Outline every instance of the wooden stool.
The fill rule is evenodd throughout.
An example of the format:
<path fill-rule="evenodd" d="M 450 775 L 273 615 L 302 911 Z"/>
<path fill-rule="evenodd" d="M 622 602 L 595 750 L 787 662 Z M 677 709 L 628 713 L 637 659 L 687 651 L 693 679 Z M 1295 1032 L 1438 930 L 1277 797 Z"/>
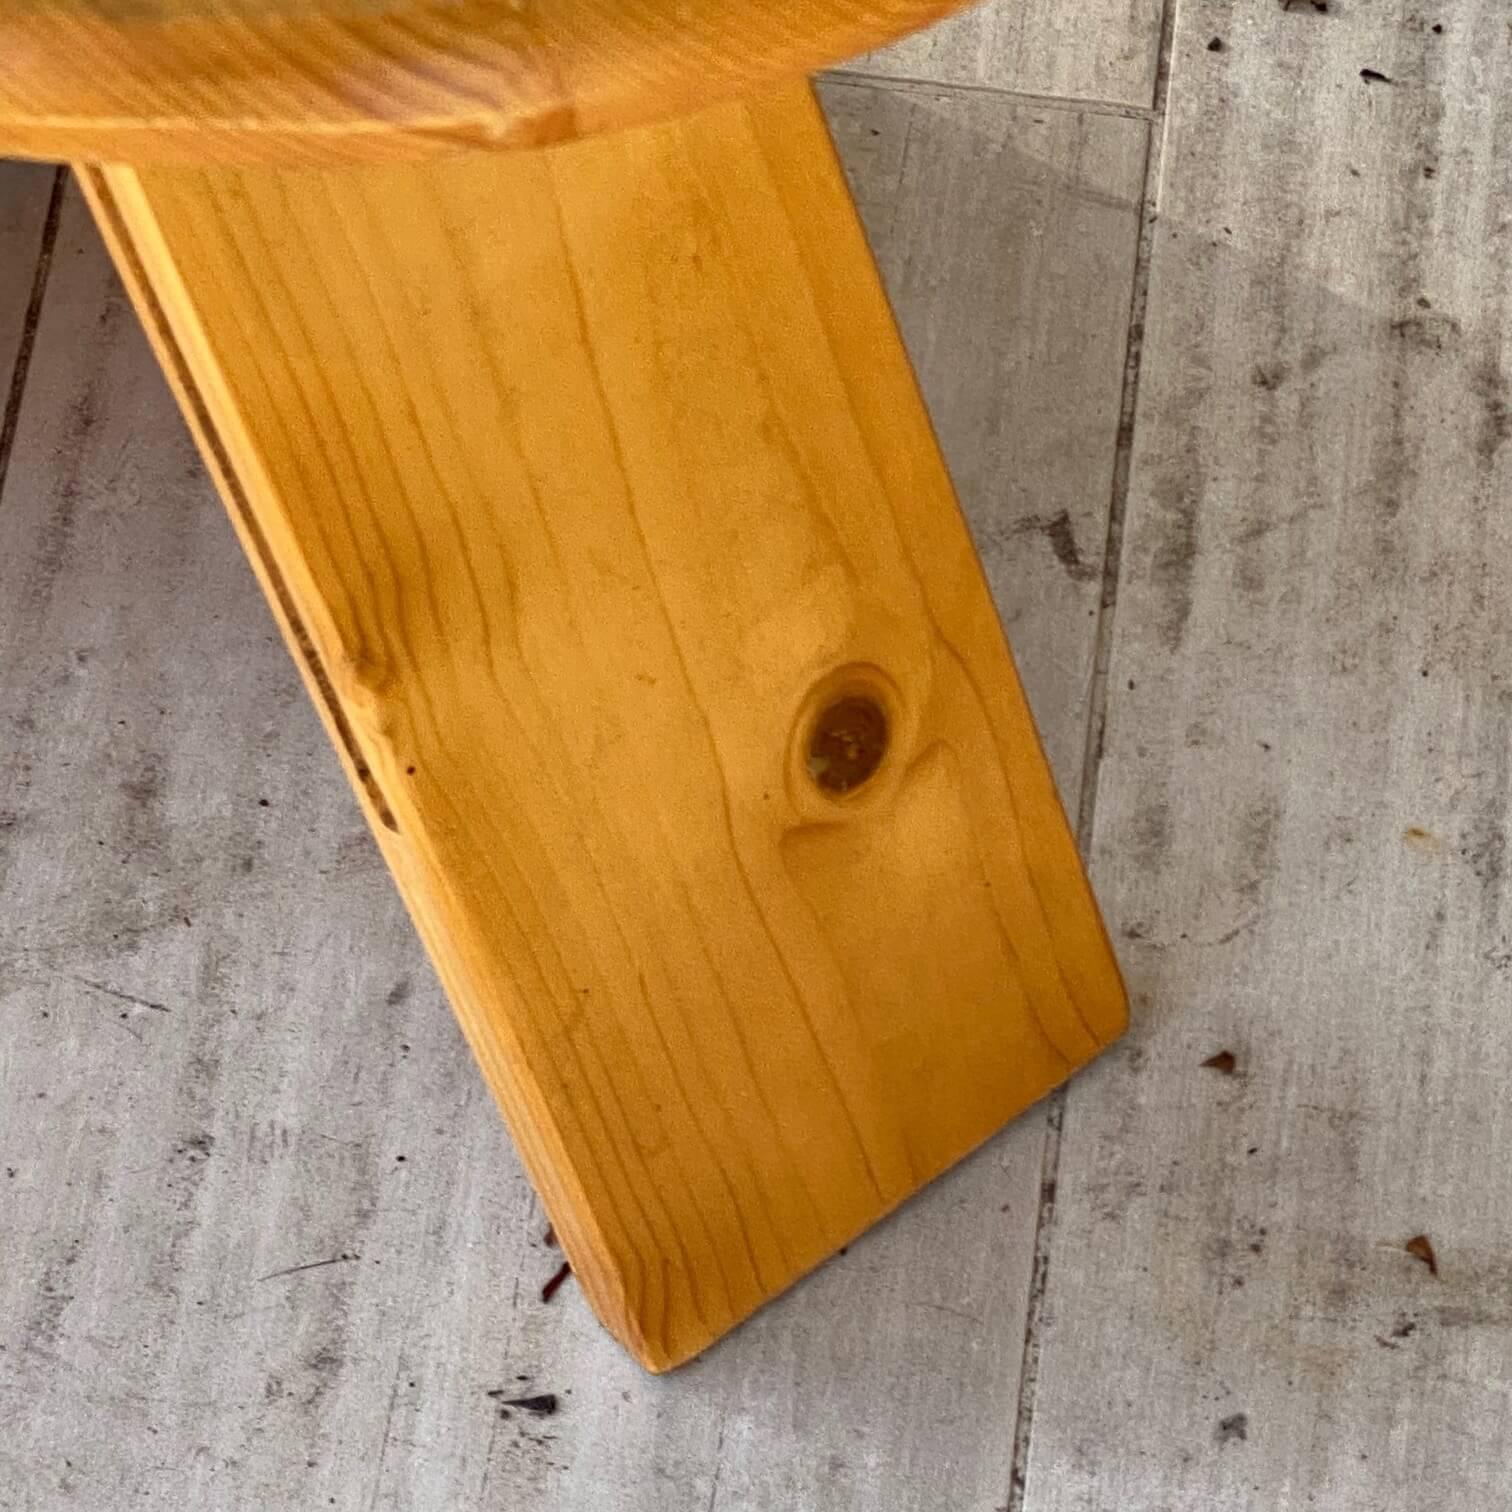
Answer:
<path fill-rule="evenodd" d="M 940 0 L 42 0 L 0 8 L 0 152 L 71 158 L 282 628 L 578 1277 L 603 1322 L 652 1370 L 683 1362 L 994 1132 L 1118 1035 L 1126 1018 L 1121 984 L 992 606 L 806 73 L 956 8 Z"/>

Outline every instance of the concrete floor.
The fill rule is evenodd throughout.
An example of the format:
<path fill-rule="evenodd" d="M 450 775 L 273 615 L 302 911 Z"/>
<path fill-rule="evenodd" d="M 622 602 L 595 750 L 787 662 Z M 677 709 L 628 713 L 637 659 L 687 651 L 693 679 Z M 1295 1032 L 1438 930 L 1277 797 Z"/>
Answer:
<path fill-rule="evenodd" d="M 1136 1018 L 1123 1046 L 686 1371 L 650 1380 L 603 1335 L 570 1284 L 542 1303 L 555 1263 L 538 1210 L 74 190 L 47 168 L 0 165 L 0 373 L 13 373 L 0 450 L 0 1510 L 263 1509 L 1112 1512 L 1503 1506 L 1512 1399 L 1512 909 L 1505 852 L 1512 778 L 1512 248 L 1512 24 L 1491 0 L 1068 0 L 1054 8 L 1000 0 L 825 81 L 822 92 L 1129 977 Z M 498 1391 L 557 1402 L 500 1416 Z"/>

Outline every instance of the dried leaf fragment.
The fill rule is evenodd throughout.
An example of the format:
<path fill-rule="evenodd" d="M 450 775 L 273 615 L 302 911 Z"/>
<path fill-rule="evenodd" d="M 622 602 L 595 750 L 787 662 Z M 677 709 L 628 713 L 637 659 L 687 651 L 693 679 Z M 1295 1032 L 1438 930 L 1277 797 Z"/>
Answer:
<path fill-rule="evenodd" d="M 1404 1246 L 1409 1254 L 1426 1265 L 1433 1276 L 1438 1276 L 1439 1270 L 1434 1247 L 1426 1234 L 1419 1234 L 1409 1239 Z"/>

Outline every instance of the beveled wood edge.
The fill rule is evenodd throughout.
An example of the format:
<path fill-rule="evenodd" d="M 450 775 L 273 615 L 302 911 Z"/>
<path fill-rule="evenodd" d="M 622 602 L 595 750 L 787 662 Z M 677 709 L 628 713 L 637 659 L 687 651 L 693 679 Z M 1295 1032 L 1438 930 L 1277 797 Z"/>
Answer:
<path fill-rule="evenodd" d="M 564 0 L 546 24 L 524 0 L 401 0 L 379 12 L 341 0 L 253 19 L 203 8 L 169 21 L 136 8 L 122 16 L 101 15 L 105 0 L 88 7 L 0 2 L 0 154 L 53 160 L 149 163 L 340 163 L 414 160 L 465 150 L 537 147 L 674 117 L 821 69 L 905 35 L 961 8 L 962 0 L 667 0 L 632 6 L 621 0 Z"/>

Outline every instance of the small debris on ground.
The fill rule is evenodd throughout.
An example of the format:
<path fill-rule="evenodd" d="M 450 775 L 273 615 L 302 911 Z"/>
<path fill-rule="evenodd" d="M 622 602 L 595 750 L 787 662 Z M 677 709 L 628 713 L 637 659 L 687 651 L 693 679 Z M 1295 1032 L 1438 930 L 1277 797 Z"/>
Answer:
<path fill-rule="evenodd" d="M 1375 69 L 1369 67 L 1360 69 L 1360 78 L 1368 84 L 1377 83 L 1391 84 L 1394 82 L 1390 77 Z"/>
<path fill-rule="evenodd" d="M 1215 1070 L 1226 1076 L 1231 1076 L 1235 1074 L 1237 1067 L 1236 1057 L 1230 1050 L 1223 1050 L 1209 1057 L 1201 1063 L 1202 1067 Z"/>
<path fill-rule="evenodd" d="M 1223 41 L 1220 37 L 1214 36 L 1207 45 L 1207 51 L 1214 53 L 1219 53 L 1225 51 L 1225 45 Z"/>
<path fill-rule="evenodd" d="M 273 1279 L 306 1272 L 334 1265 L 360 1261 L 362 1257 L 358 1252 L 342 1252 L 336 1256 L 283 1268 L 256 1278 L 254 1284 Z"/>
<path fill-rule="evenodd" d="M 1215 1435 L 1216 1442 L 1221 1446 L 1234 1442 L 1247 1442 L 1248 1417 L 1246 1413 L 1240 1412 L 1220 1420 Z"/>
<path fill-rule="evenodd" d="M 542 1242 L 549 1248 L 556 1248 L 558 1243 L 553 1226 L 548 1225 L 543 1236 Z"/>
<path fill-rule="evenodd" d="M 1409 1338 L 1418 1329 L 1415 1320 L 1399 1316 L 1398 1321 L 1391 1331 L 1389 1337 L 1377 1335 L 1375 1340 L 1381 1347 L 1394 1350 L 1400 1347 L 1399 1341 Z"/>
<path fill-rule="evenodd" d="M 542 1393 L 525 1396 L 503 1397 L 504 1387 L 487 1391 L 486 1396 L 499 1402 L 500 1416 L 508 1417 L 510 1409 L 516 1409 L 540 1416 L 554 1415 L 559 1410 L 559 1399 L 556 1393 Z"/>
<path fill-rule="evenodd" d="M 1408 1254 L 1425 1264 L 1433 1276 L 1437 1277 L 1439 1273 L 1435 1250 L 1427 1235 L 1420 1234 L 1408 1240 L 1404 1246 Z"/>
<path fill-rule="evenodd" d="M 556 1293 L 572 1273 L 570 1264 L 564 1261 L 559 1268 L 543 1286 L 541 1292 L 541 1299 L 543 1303 L 550 1303 Z"/>

